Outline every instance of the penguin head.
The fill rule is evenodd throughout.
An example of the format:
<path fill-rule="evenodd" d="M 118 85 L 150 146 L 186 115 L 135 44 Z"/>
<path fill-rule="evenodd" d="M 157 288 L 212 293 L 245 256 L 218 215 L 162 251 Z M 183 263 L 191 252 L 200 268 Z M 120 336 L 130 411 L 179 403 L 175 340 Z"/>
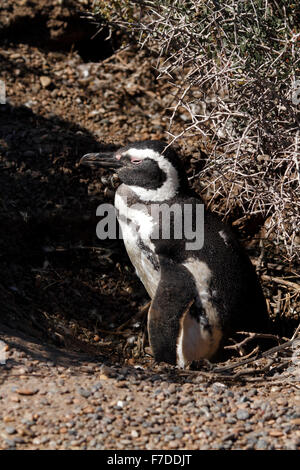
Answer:
<path fill-rule="evenodd" d="M 171 199 L 178 193 L 188 189 L 187 179 L 179 157 L 173 148 L 160 141 L 149 140 L 145 141 L 132 143 L 114 152 L 108 153 L 100 153 L 88 154 L 82 157 L 80 163 L 94 167 L 107 167 L 116 171 L 121 182 L 130 187 L 142 201 L 163 201 Z"/>

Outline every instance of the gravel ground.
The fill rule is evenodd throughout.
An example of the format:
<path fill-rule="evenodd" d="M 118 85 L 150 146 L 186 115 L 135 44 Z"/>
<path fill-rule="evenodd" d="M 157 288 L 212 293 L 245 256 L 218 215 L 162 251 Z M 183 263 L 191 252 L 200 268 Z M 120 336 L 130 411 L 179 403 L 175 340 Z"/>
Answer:
<path fill-rule="evenodd" d="M 107 173 L 92 173 L 77 165 L 82 154 L 101 148 L 147 138 L 165 138 L 173 99 L 167 80 L 156 80 L 152 65 L 154 61 L 144 52 L 129 49 L 110 57 L 111 52 L 106 43 L 90 48 L 91 29 L 79 28 L 59 0 L 44 1 L 8 0 L 0 10 L 0 79 L 6 82 L 7 105 L 0 105 L 0 315 L 0 449 L 7 449 L 264 449 L 300 449 L 299 363 L 291 362 L 291 353 L 273 354 L 272 365 L 266 358 L 250 365 L 234 379 L 210 374 L 209 369 L 181 371 L 166 365 L 154 365 L 143 337 L 143 320 L 134 318 L 148 298 L 130 265 L 122 243 L 99 243 L 95 236 L 95 209 L 101 202 L 111 200 L 112 192 L 107 189 Z M 289 339 L 299 322 L 299 312 L 296 268 L 282 263 L 279 252 L 260 251 L 258 241 L 252 235 L 257 232 L 257 220 L 245 219 L 239 228 L 251 255 L 260 263 L 269 310 L 278 323 L 276 334 Z M 190 137 L 180 141 L 186 168 L 190 176 L 197 174 L 203 162 L 198 140 Z M 206 189 L 208 182 L 194 178 L 195 188 L 209 198 Z M 183 113 L 173 125 L 179 133 L 186 117 Z M 234 211 L 235 219 L 242 215 Z"/>
<path fill-rule="evenodd" d="M 270 381 L 231 384 L 205 380 L 201 373 L 189 371 L 182 372 L 166 366 L 125 366 L 90 358 L 51 348 L 44 348 L 38 342 L 14 336 L 9 332 L 3 337 L 7 345 L 7 364 L 1 366 L 0 413 L 0 448 L 5 449 L 146 449 L 183 450 L 204 449 L 257 449 L 266 450 L 279 449 L 300 450 L 300 383 L 280 376 Z"/>

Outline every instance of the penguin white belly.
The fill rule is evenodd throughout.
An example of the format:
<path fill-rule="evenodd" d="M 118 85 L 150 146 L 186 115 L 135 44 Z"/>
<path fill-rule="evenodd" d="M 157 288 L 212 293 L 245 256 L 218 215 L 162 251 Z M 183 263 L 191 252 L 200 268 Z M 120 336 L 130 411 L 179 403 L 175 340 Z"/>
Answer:
<path fill-rule="evenodd" d="M 177 344 L 177 364 L 181 367 L 185 367 L 188 363 L 205 358 L 209 359 L 217 352 L 222 337 L 222 333 L 218 318 L 218 314 L 209 293 L 209 285 L 211 277 L 211 273 L 206 263 L 193 259 L 189 259 L 183 264 L 191 273 L 195 281 L 200 301 L 205 313 L 208 325 L 191 316 L 189 312 L 181 319 L 181 325 L 180 332 Z"/>
<path fill-rule="evenodd" d="M 193 361 L 198 361 L 205 358 L 210 359 L 215 354 L 218 349 L 221 336 L 221 332 L 214 330 L 213 333 L 202 327 L 196 319 L 187 314 L 183 320 L 181 329 L 177 344 L 177 365 L 182 368 L 183 368 Z"/>
<path fill-rule="evenodd" d="M 160 280 L 160 271 L 155 269 L 152 263 L 147 256 L 143 251 L 138 245 L 139 237 L 135 230 L 131 230 L 131 227 L 124 223 L 120 223 L 123 235 L 125 248 L 132 263 L 136 270 L 138 276 L 143 284 L 149 295 L 153 300 L 157 287 Z"/>
<path fill-rule="evenodd" d="M 118 211 L 118 218 L 122 233 L 124 244 L 129 257 L 136 270 L 137 274 L 151 298 L 154 297 L 160 278 L 160 274 L 158 258 L 154 251 L 154 247 L 150 239 L 150 236 L 153 229 L 153 219 L 146 211 L 142 211 L 137 208 L 127 206 L 122 196 L 116 194 L 115 201 L 115 206 Z"/>

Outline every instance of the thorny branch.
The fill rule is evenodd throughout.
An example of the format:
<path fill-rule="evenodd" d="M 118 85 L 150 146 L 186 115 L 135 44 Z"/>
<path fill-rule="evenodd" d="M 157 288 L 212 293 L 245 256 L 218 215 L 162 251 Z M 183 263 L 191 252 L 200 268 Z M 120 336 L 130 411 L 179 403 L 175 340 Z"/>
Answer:
<path fill-rule="evenodd" d="M 211 0 L 192 0 L 188 2 L 181 0 L 128 0 L 124 2 L 118 0 L 104 1 L 96 0 L 93 18 L 115 29 L 121 30 L 157 57 L 156 66 L 158 78 L 166 76 L 176 91 L 170 115 L 169 143 L 190 136 L 199 136 L 199 141 L 210 157 L 199 178 L 207 177 L 213 201 L 226 200 L 225 215 L 234 207 L 240 207 L 247 215 L 261 214 L 266 222 L 266 238 L 271 236 L 277 244 L 282 245 L 290 260 L 299 254 L 300 197 L 299 148 L 299 104 L 296 99 L 300 93 L 296 86 L 299 81 L 300 54 L 299 49 L 299 5 L 293 1 L 255 0 L 249 2 L 229 0 L 218 2 Z M 182 130 L 178 131 L 176 120 L 182 122 Z"/>
<path fill-rule="evenodd" d="M 259 353 L 257 347 L 255 349 L 253 358 L 248 356 L 228 364 L 220 367 L 219 366 L 213 367 L 212 365 L 209 372 L 201 370 L 198 372 L 212 379 L 225 380 L 233 381 L 239 379 L 245 379 L 246 376 L 261 375 L 267 373 L 273 372 L 274 370 L 281 369 L 291 362 L 294 351 L 293 352 L 293 347 L 300 348 L 300 336 L 299 338 L 300 323 L 294 333 L 291 339 L 266 351 Z M 269 358 L 269 362 L 259 367 L 259 360 Z M 248 334 L 250 338 L 261 336 L 259 334 L 242 332 L 244 334 Z M 251 363 L 256 363 L 256 367 L 254 368 L 242 367 L 247 365 Z M 278 353 L 284 353 L 286 356 L 278 357 Z M 242 368 L 236 372 L 230 373 L 232 371 L 241 367 Z M 299 359 L 296 367 L 300 367 Z M 276 365 L 272 370 L 272 366 L 276 361 Z M 297 373 L 300 378 L 300 370 Z"/>

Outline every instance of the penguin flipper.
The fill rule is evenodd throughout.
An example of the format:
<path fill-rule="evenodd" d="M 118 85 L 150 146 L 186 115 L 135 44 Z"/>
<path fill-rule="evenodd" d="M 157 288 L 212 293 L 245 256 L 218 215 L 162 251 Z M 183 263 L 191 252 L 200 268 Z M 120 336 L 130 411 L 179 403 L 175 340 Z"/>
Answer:
<path fill-rule="evenodd" d="M 196 296 L 195 286 L 191 280 L 188 270 L 182 265 L 177 264 L 164 257 L 160 257 L 161 277 L 149 310 L 148 317 L 148 328 L 150 345 L 153 351 L 154 357 L 157 362 L 166 362 L 172 364 L 176 364 L 177 358 L 177 348 L 178 338 L 180 333 L 182 320 L 185 315 L 193 303 Z"/>

